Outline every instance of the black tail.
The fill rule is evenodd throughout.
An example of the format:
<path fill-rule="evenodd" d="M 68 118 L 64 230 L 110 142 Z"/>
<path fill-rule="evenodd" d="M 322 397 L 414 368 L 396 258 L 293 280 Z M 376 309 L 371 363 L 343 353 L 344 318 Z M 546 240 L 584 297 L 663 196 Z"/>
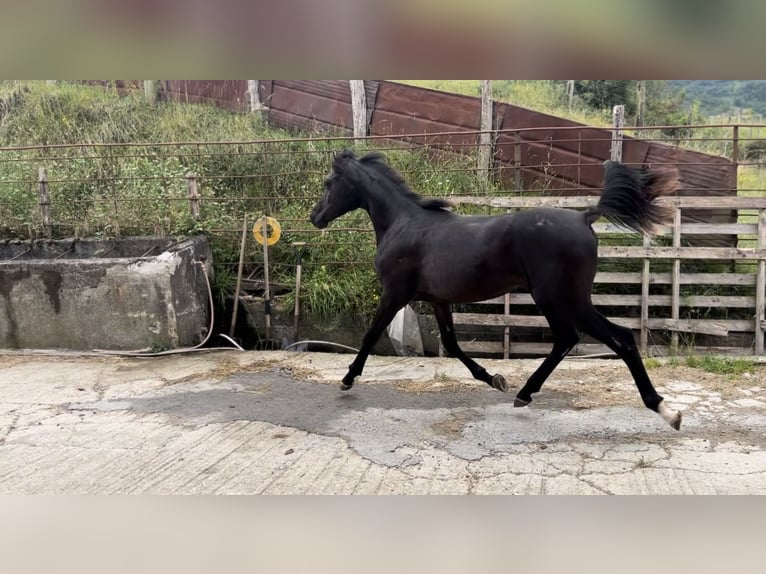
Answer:
<path fill-rule="evenodd" d="M 641 233 L 652 234 L 656 225 L 664 223 L 671 217 L 671 210 L 657 202 L 658 198 L 677 191 L 680 186 L 677 170 L 636 170 L 616 162 L 609 161 L 605 163 L 605 179 L 604 188 L 598 204 L 585 211 L 586 221 L 591 224 L 602 215 L 615 224 Z"/>

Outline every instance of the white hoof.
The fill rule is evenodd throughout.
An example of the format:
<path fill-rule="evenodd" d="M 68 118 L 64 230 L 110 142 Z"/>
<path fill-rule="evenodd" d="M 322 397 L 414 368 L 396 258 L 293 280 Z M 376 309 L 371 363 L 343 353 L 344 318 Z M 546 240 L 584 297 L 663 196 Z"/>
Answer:
<path fill-rule="evenodd" d="M 676 430 L 680 430 L 682 418 L 681 412 L 672 409 L 666 405 L 664 400 L 659 403 L 658 407 L 658 411 L 663 420 L 669 424 L 672 428 Z"/>

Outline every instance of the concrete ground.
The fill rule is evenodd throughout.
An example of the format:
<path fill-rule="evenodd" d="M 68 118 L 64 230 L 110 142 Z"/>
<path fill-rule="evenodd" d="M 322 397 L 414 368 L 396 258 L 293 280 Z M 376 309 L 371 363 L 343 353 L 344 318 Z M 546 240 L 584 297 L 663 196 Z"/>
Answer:
<path fill-rule="evenodd" d="M 681 432 L 672 431 L 658 416 L 642 406 L 625 364 L 611 360 L 565 360 L 529 408 L 514 409 L 513 394 L 540 360 L 482 361 L 490 372 L 504 373 L 513 391 L 505 395 L 471 379 L 455 359 L 371 357 L 362 380 L 350 392 L 341 392 L 336 386 L 352 356 L 335 354 L 225 351 L 146 359 L 8 352 L 0 354 L 0 493 L 438 494 L 766 494 L 766 366 L 738 376 L 712 374 L 682 366 L 652 368 L 649 373 L 669 403 L 685 412 Z"/>

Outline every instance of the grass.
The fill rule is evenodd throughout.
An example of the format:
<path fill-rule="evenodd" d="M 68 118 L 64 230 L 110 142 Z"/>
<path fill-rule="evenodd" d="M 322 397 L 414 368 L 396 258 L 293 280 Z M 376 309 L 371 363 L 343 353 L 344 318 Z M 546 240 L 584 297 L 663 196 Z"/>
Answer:
<path fill-rule="evenodd" d="M 712 355 L 696 356 L 693 355 L 686 358 L 686 363 L 689 367 L 703 370 L 710 373 L 726 375 L 740 375 L 747 372 L 752 372 L 756 364 L 751 359 L 722 357 Z"/>
<path fill-rule="evenodd" d="M 644 360 L 644 365 L 647 370 L 650 370 L 662 367 L 666 363 L 654 357 L 650 357 L 645 359 Z"/>

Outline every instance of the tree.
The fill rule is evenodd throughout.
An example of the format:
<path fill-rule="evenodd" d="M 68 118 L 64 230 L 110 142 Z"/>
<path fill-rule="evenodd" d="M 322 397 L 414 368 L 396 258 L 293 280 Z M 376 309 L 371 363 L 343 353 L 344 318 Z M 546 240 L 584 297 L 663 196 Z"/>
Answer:
<path fill-rule="evenodd" d="M 589 108 L 600 111 L 609 110 L 616 105 L 625 105 L 627 116 L 635 116 L 636 108 L 636 92 L 634 80 L 575 80 L 575 93 Z"/>

